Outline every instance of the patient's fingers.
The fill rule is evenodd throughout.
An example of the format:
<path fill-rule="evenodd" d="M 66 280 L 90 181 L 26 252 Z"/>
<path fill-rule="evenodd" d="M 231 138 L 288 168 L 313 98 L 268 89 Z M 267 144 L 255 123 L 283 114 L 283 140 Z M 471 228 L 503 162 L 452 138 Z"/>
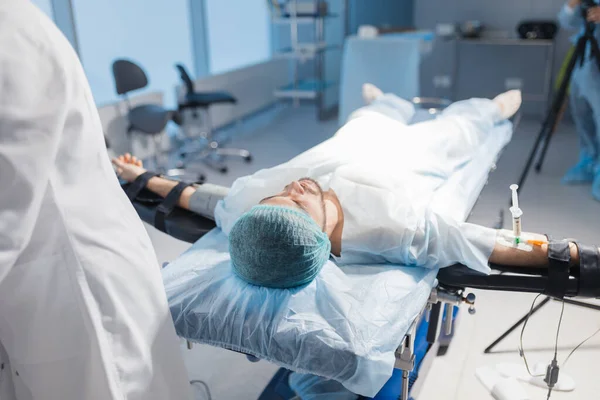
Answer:
<path fill-rule="evenodd" d="M 111 161 L 112 163 L 115 167 L 115 172 L 120 176 L 123 172 L 123 167 L 122 169 L 123 163 L 121 160 L 114 158 Z"/>
<path fill-rule="evenodd" d="M 125 162 L 130 163 L 131 161 L 131 155 L 130 153 L 126 153 L 124 156 L 124 158 Z"/>
<path fill-rule="evenodd" d="M 136 164 L 138 167 L 142 167 L 143 165 L 142 161 L 140 160 L 139 159 L 136 163 Z"/>
<path fill-rule="evenodd" d="M 120 168 L 122 169 L 124 164 L 123 160 L 120 159 L 120 156 L 119 159 L 115 158 L 114 158 L 111 160 L 113 164 L 114 165 L 118 168 Z"/>

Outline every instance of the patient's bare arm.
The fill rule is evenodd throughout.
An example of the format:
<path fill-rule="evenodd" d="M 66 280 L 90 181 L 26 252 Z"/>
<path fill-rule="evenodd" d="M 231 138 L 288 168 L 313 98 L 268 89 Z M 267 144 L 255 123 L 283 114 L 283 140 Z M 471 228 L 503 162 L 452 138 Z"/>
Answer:
<path fill-rule="evenodd" d="M 515 248 L 505 246 L 497 243 L 489 259 L 491 263 L 509 266 L 520 266 L 536 268 L 544 268 L 548 266 L 548 248 L 547 244 L 537 245 L 533 245 L 533 250 L 529 252 Z M 579 255 L 577 247 L 574 243 L 569 243 L 571 256 L 571 266 L 579 266 Z M 523 235 L 534 240 L 538 240 L 542 242 L 548 241 L 545 235 L 530 233 L 526 233 Z"/>
<path fill-rule="evenodd" d="M 112 160 L 112 163 L 116 166 L 116 171 L 119 177 L 131 183 L 139 176 L 146 172 L 146 169 L 144 169 L 141 161 L 127 153 Z M 162 197 L 166 197 L 169 193 L 179 182 L 159 177 L 153 177 L 148 181 L 147 188 L 151 191 Z M 186 187 L 179 198 L 178 206 L 189 210 L 190 199 L 196 190 L 194 187 Z"/>

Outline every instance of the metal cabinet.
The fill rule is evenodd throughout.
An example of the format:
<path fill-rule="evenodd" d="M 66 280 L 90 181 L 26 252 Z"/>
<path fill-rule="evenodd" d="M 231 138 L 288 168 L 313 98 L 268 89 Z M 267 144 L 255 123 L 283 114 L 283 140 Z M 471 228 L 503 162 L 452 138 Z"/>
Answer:
<path fill-rule="evenodd" d="M 510 89 L 521 89 L 523 93 L 523 110 L 526 115 L 542 115 L 547 110 L 552 90 L 552 84 L 554 53 L 554 41 L 544 40 L 495 39 L 454 39 L 446 41 L 437 40 L 431 55 L 426 61 L 422 71 L 421 90 L 423 94 L 459 100 L 474 97 L 492 97 L 503 91 Z"/>

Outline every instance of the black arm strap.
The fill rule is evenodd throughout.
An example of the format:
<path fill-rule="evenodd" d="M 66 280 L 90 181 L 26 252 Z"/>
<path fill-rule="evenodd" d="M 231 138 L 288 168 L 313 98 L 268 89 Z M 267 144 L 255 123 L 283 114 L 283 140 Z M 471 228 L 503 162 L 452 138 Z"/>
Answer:
<path fill-rule="evenodd" d="M 548 284 L 544 294 L 560 299 L 564 298 L 566 294 L 569 281 L 569 274 L 570 262 L 571 260 L 569 242 L 565 240 L 549 240 L 548 251 L 548 258 L 549 262 L 548 273 Z"/>
<path fill-rule="evenodd" d="M 154 226 L 161 231 L 166 233 L 166 224 L 165 220 L 168 216 L 174 209 L 177 205 L 183 190 L 192 184 L 184 182 L 179 182 L 168 194 L 165 198 L 163 202 L 157 207 L 154 222 Z"/>
<path fill-rule="evenodd" d="M 142 174 L 135 179 L 129 186 L 126 191 L 127 197 L 133 202 L 140 193 L 146 186 L 149 180 L 154 177 L 159 176 L 159 174 L 153 172 L 147 171 Z"/>
<path fill-rule="evenodd" d="M 576 243 L 579 253 L 579 259 L 580 263 L 579 270 L 579 291 L 578 296 L 582 297 L 593 298 L 600 297 L 600 250 L 595 247 L 587 246 Z"/>

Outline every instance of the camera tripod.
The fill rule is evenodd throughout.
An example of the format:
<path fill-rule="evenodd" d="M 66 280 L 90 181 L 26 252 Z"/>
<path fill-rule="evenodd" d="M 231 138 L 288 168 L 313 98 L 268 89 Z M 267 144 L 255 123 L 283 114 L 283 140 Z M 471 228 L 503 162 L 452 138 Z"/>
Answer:
<path fill-rule="evenodd" d="M 600 49 L 599 44 L 594 35 L 596 24 L 587 22 L 584 34 L 578 40 L 575 46 L 575 50 L 570 59 L 563 79 L 556 94 L 540 131 L 537 137 L 533 148 L 518 182 L 518 186 L 522 188 L 537 154 L 539 153 L 539 157 L 535 166 L 535 172 L 540 173 L 550 142 L 551 138 L 557 126 L 562 113 L 561 111 L 566 101 L 567 93 L 574 70 L 578 62 L 582 67 L 586 60 L 586 52 L 589 43 L 590 51 L 590 58 L 594 60 L 599 69 L 600 67 Z M 581 8 L 581 12 L 585 22 L 587 18 L 587 11 L 592 7 L 597 6 L 593 0 L 583 0 Z"/>

